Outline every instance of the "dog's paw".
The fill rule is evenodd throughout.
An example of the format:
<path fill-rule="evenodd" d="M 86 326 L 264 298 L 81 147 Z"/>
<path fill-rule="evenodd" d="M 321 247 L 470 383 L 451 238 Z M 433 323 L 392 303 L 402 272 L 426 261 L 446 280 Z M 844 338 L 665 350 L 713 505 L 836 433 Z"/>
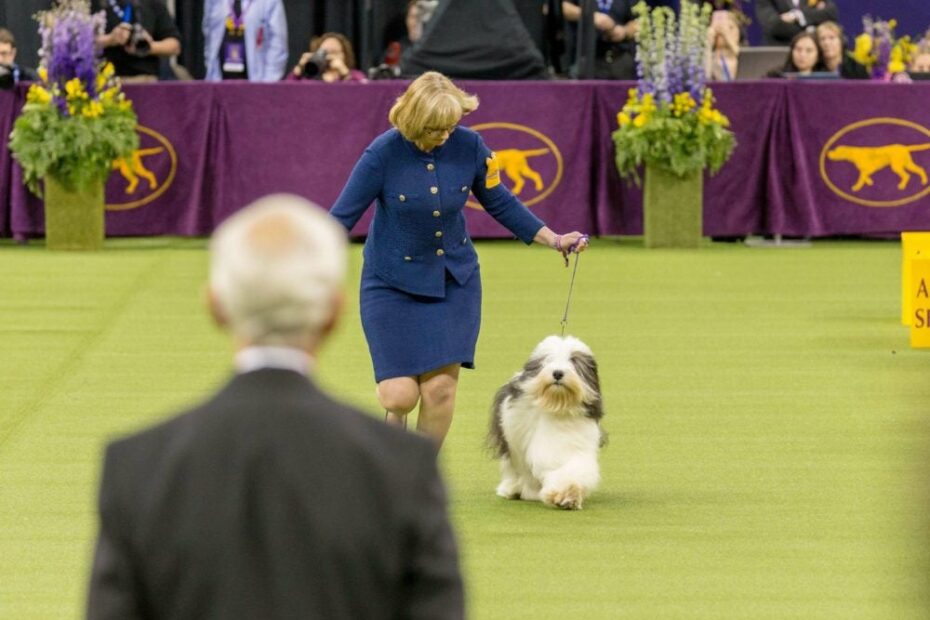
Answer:
<path fill-rule="evenodd" d="M 541 494 L 543 502 L 548 505 L 568 510 L 581 510 L 584 497 L 584 492 L 583 488 L 575 484 L 570 484 L 565 487 L 558 489 L 544 489 Z"/>
<path fill-rule="evenodd" d="M 496 490 L 497 495 L 506 499 L 520 499 L 522 489 L 520 484 L 507 481 L 502 481 L 498 486 Z"/>

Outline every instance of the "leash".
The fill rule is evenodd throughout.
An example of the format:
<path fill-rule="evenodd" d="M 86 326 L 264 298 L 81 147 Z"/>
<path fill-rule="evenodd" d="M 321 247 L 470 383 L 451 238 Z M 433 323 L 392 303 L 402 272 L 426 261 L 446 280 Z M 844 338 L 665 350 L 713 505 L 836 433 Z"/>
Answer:
<path fill-rule="evenodd" d="M 571 278 L 565 310 L 561 322 L 561 336 L 564 337 L 565 331 L 567 324 L 569 311 L 572 295 L 578 264 L 580 257 L 580 253 L 575 253 L 575 260 Z M 560 236 L 557 240 L 557 247 L 562 254 L 565 261 L 566 269 L 569 265 L 569 255 L 573 250 L 582 240 L 589 241 L 589 235 L 583 235 L 577 242 L 565 250 L 561 249 Z"/>

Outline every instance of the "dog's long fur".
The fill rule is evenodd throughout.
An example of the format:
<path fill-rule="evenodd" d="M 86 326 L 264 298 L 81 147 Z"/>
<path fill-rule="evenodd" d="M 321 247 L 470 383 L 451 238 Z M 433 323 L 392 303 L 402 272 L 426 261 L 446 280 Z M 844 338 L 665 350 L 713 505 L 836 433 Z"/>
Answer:
<path fill-rule="evenodd" d="M 606 437 L 600 426 L 603 409 L 596 361 L 590 349 L 577 338 L 549 336 L 536 347 L 523 369 L 498 391 L 494 399 L 488 443 L 500 460 L 502 478 L 496 493 L 505 498 L 541 501 L 548 505 L 569 509 L 581 509 L 583 501 L 599 482 L 598 452 Z"/>

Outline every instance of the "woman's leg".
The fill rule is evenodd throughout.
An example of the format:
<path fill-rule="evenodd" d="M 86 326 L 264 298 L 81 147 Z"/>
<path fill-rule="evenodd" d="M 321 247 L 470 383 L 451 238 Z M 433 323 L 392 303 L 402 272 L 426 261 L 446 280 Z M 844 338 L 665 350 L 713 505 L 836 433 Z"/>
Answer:
<path fill-rule="evenodd" d="M 417 430 L 433 438 L 440 448 L 451 425 L 453 415 L 460 365 L 456 363 L 419 376 L 420 407 L 417 425 Z"/>
<path fill-rule="evenodd" d="M 386 421 L 391 424 L 406 427 L 406 415 L 415 408 L 420 397 L 420 390 L 417 381 L 414 377 L 396 377 L 381 381 L 377 385 L 376 393 L 381 405 L 387 412 Z"/>

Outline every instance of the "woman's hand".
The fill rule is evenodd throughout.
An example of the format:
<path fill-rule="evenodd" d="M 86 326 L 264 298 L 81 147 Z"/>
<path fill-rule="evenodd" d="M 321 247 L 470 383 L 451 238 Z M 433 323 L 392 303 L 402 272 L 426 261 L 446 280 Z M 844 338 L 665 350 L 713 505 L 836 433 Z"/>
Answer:
<path fill-rule="evenodd" d="M 574 231 L 560 235 L 556 235 L 553 246 L 557 250 L 566 255 L 570 253 L 579 253 L 584 251 L 589 245 L 589 236 L 578 231 Z"/>
<path fill-rule="evenodd" d="M 334 71 L 338 73 L 340 79 L 344 79 L 348 76 L 350 72 L 343 59 L 339 56 L 334 56 L 329 63 L 328 70 Z"/>

